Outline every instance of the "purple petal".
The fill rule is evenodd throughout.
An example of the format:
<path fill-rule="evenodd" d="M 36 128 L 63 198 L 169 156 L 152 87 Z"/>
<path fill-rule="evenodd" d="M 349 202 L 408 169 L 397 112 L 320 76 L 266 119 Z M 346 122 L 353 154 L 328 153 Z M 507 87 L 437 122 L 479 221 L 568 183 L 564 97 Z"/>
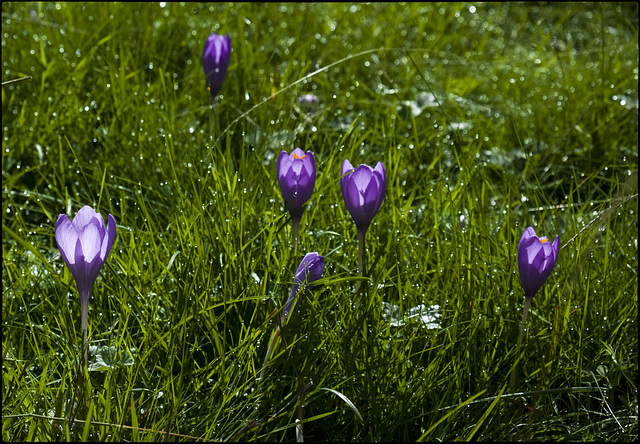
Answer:
<path fill-rule="evenodd" d="M 55 230 L 55 236 L 58 247 L 63 258 L 68 267 L 76 263 L 74 254 L 76 249 L 76 245 L 78 240 L 78 236 L 75 228 L 69 220 L 68 216 L 64 214 L 60 214 L 57 220 Z"/>
<path fill-rule="evenodd" d="M 380 207 L 385 192 L 386 182 L 386 172 L 381 162 L 378 162 L 375 169 L 363 164 L 359 166 L 349 175 L 341 178 L 341 187 L 346 206 L 359 231 L 366 231 Z M 348 172 L 351 165 L 346 159 L 342 168 L 343 173 Z"/>
<path fill-rule="evenodd" d="M 369 185 L 371 181 L 373 173 L 371 168 L 366 165 L 359 165 L 356 169 L 350 176 L 350 180 L 360 193 L 364 193 L 364 192 Z M 362 203 L 363 201 L 359 202 Z"/>
<path fill-rule="evenodd" d="M 528 227 L 524 232 L 521 238 L 520 243 L 521 244 L 526 239 L 528 239 L 532 237 L 537 237 L 533 228 L 532 227 Z"/>
<path fill-rule="evenodd" d="M 383 164 L 380 162 L 378 162 L 374 170 L 374 176 L 378 178 L 379 182 L 378 201 L 377 203 L 376 214 L 380 206 L 385 195 L 386 189 L 386 171 Z"/>
<path fill-rule="evenodd" d="M 226 76 L 227 71 L 230 59 L 231 47 L 231 43 L 229 35 L 222 36 L 212 33 L 207 39 L 204 46 L 202 59 L 203 69 L 210 86 L 210 92 L 214 101 L 220 88 Z"/>
<path fill-rule="evenodd" d="M 97 219 L 101 225 L 103 230 L 104 228 L 103 221 L 101 216 L 96 218 L 97 214 L 92 207 L 87 205 L 81 208 L 76 215 L 73 220 L 73 224 L 75 228 L 78 233 L 88 224 L 94 219 Z"/>
<path fill-rule="evenodd" d="M 287 166 L 291 163 L 288 155 L 286 151 L 283 150 L 279 155 L 276 163 L 276 167 L 278 175 L 279 178 L 284 175 L 284 171 Z"/>
<path fill-rule="evenodd" d="M 292 216 L 299 217 L 301 214 L 300 210 L 303 206 L 311 197 L 315 184 L 316 173 L 313 153 L 308 150 L 306 154 L 299 148 L 295 148 L 289 156 L 284 150 L 279 155 L 276 166 L 278 178 L 282 196 L 286 206 Z"/>
<path fill-rule="evenodd" d="M 74 254 L 75 258 L 75 269 L 70 268 L 75 280 L 80 295 L 90 294 L 93 284 L 93 280 L 90 279 L 88 275 L 90 271 L 85 260 L 80 240 L 78 240 Z"/>
<path fill-rule="evenodd" d="M 306 156 L 303 150 L 298 147 L 296 147 L 291 153 L 289 157 L 292 162 L 295 159 L 304 159 Z"/>
<path fill-rule="evenodd" d="M 346 205 L 348 210 L 352 216 L 356 213 L 359 215 L 359 211 L 358 213 L 357 210 L 360 206 L 360 198 L 361 196 L 359 190 L 351 180 L 347 180 L 345 184 L 346 191 L 345 200 Z"/>
<path fill-rule="evenodd" d="M 532 227 L 528 227 L 523 234 L 518 246 L 518 265 L 521 284 L 525 293 L 525 297 L 533 297 L 535 293 L 539 290 L 549 276 L 556 262 L 559 243 L 559 237 L 557 237 L 553 244 L 550 244 L 546 238 L 539 238 Z"/>
<path fill-rule="evenodd" d="M 324 257 L 320 256 L 317 252 L 310 252 L 312 253 L 307 253 L 301 262 L 297 270 L 293 282 L 302 283 L 306 280 L 308 285 L 321 277 L 324 267 Z"/>
<path fill-rule="evenodd" d="M 315 160 L 313 152 L 309 150 L 306 154 L 303 160 L 303 163 L 304 169 L 306 173 L 309 177 L 313 177 L 315 183 L 316 170 L 315 161 Z"/>
<path fill-rule="evenodd" d="M 296 295 L 298 294 L 300 287 L 306 283 L 307 285 L 307 289 L 310 289 L 312 283 L 321 278 L 324 269 L 325 263 L 324 257 L 319 255 L 317 252 L 307 253 L 301 262 L 294 276 L 294 282 L 281 316 L 281 322 L 283 325 L 294 303 Z"/>
<path fill-rule="evenodd" d="M 105 261 L 110 252 L 111 248 L 114 243 L 116 234 L 116 225 L 115 220 L 111 214 L 108 214 L 108 219 L 106 231 L 102 244 L 100 254 L 101 260 Z"/>
<path fill-rule="evenodd" d="M 341 176 L 345 176 L 347 173 L 354 170 L 354 168 L 350 162 L 348 161 L 350 160 L 345 159 L 342 165 L 341 170 Z"/>

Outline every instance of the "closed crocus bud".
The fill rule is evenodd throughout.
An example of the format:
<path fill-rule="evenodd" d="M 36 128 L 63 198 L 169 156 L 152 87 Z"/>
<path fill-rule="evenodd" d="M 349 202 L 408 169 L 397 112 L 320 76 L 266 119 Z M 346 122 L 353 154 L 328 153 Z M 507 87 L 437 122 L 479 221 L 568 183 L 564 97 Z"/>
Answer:
<path fill-rule="evenodd" d="M 109 213 L 106 230 L 102 216 L 89 206 L 83 206 L 71 222 L 66 214 L 60 214 L 57 220 L 55 230 L 55 236 L 57 244 L 64 261 L 74 277 L 82 301 L 88 303 L 95 281 L 110 251 L 115 239 L 116 231 L 116 224 L 113 216 Z"/>
<path fill-rule="evenodd" d="M 525 298 L 531 299 L 534 295 L 541 287 L 549 276 L 556 263 L 559 249 L 559 236 L 557 236 L 553 243 L 550 243 L 546 237 L 538 237 L 532 227 L 528 227 L 524 232 L 519 243 L 518 250 L 518 265 L 521 284 L 525 293 Z"/>
<path fill-rule="evenodd" d="M 289 211 L 293 219 L 299 221 L 303 211 L 303 205 L 310 199 L 315 185 L 316 171 L 314 156 L 313 152 L 307 150 L 306 155 L 300 148 L 296 148 L 289 154 L 285 151 L 280 152 L 277 162 L 277 174 L 282 196 Z"/>
<path fill-rule="evenodd" d="M 354 169 L 349 161 L 345 160 L 342 166 L 340 183 L 344 200 L 347 208 L 358 229 L 361 233 L 365 233 L 379 209 L 385 194 L 386 184 L 386 171 L 382 163 L 378 162 L 374 168 L 363 164 Z"/>
<path fill-rule="evenodd" d="M 292 307 L 300 286 L 305 284 L 308 285 L 307 290 L 311 289 L 311 284 L 321 278 L 324 270 L 325 262 L 324 257 L 319 255 L 317 252 L 312 252 L 305 255 L 296 272 L 294 278 L 294 283 L 281 316 L 281 322 L 283 325 Z"/>
<path fill-rule="evenodd" d="M 210 87 L 212 102 L 216 99 L 219 90 L 225 78 L 230 60 L 231 46 L 230 38 L 228 34 L 224 36 L 213 33 L 207 38 L 204 47 L 202 61 L 204 72 Z"/>

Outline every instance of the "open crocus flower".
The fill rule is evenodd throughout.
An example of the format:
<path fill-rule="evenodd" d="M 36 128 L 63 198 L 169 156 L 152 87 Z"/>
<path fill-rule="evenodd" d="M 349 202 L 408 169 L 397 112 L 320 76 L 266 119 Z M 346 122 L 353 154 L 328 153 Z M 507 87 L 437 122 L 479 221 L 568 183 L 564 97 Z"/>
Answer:
<path fill-rule="evenodd" d="M 303 209 L 303 205 L 310 199 L 315 185 L 316 171 L 314 155 L 312 151 L 307 151 L 306 154 L 300 148 L 296 148 L 289 154 L 285 151 L 281 152 L 277 160 L 277 174 L 282 196 L 294 222 L 299 221 L 302 215 Z"/>
<path fill-rule="evenodd" d="M 71 222 L 66 214 L 60 214 L 57 220 L 55 230 L 55 238 L 59 249 L 64 261 L 74 277 L 81 300 L 81 314 L 84 345 L 86 345 L 86 338 L 88 322 L 88 304 L 95 281 L 110 251 L 115 239 L 116 231 L 116 224 L 113 216 L 109 213 L 106 231 L 102 216 L 89 206 L 83 206 Z M 86 361 L 86 348 L 85 350 L 85 363 Z"/>
<path fill-rule="evenodd" d="M 102 216 L 94 211 L 91 206 L 85 206 L 79 210 L 71 223 L 66 214 L 60 214 L 56 223 L 55 236 L 61 254 L 65 262 L 75 279 L 81 298 L 89 298 L 96 278 L 106 259 L 115 240 L 116 226 L 113 216 L 109 213 L 106 231 Z"/>
<path fill-rule="evenodd" d="M 378 162 L 375 168 L 362 164 L 355 169 L 347 159 L 342 164 L 340 183 L 345 204 L 360 233 L 364 234 L 367 230 L 374 217 L 379 209 L 385 194 L 386 184 L 386 171 L 382 163 Z"/>
<path fill-rule="evenodd" d="M 210 90 L 212 102 L 215 102 L 218 92 L 225 78 L 230 60 L 231 46 L 230 38 L 228 34 L 224 36 L 212 33 L 205 42 L 202 59 L 203 69 L 210 86 Z"/>
<path fill-rule="evenodd" d="M 518 265 L 521 284 L 525 293 L 525 298 L 531 299 L 547 279 L 556 263 L 559 249 L 559 236 L 557 236 L 553 243 L 550 243 L 546 237 L 538 237 L 532 227 L 528 227 L 524 232 L 519 243 L 518 250 Z"/>
<path fill-rule="evenodd" d="M 310 283 L 311 284 L 321 278 L 324 270 L 325 262 L 324 257 L 319 255 L 317 252 L 312 252 L 306 254 L 300 264 L 294 276 L 294 283 L 281 316 L 281 322 L 284 326 L 287 317 L 293 305 L 295 298 L 299 291 L 300 286 L 305 284 L 308 285 L 307 290 L 311 289 Z"/>

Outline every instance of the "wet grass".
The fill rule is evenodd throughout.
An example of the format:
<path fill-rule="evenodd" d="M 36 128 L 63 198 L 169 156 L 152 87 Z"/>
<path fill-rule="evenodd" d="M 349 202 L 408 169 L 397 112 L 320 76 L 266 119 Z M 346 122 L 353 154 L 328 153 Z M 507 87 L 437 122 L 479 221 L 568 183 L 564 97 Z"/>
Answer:
<path fill-rule="evenodd" d="M 304 440 L 638 440 L 638 323 L 637 318 L 638 4 L 268 4 L 126 4 L 2 3 L 2 82 L 29 75 L 32 79 L 2 86 L 3 329 L 2 440 L 294 440 L 299 399 L 304 403 Z M 73 279 L 59 255 L 54 238 L 55 219 L 88 204 L 117 220 L 117 240 L 94 288 L 89 310 L 90 397 L 78 386 L 76 368 L 81 351 L 79 300 Z M 363 294 L 354 294 L 358 250 L 356 229 L 344 206 L 338 183 L 341 162 L 347 157 L 354 164 L 383 162 L 389 175 L 385 199 L 366 236 L 368 280 Z M 533 300 L 524 346 L 516 349 L 523 299 L 516 264 L 517 242 L 529 224 L 541 235 L 560 236 L 562 246 L 554 272 Z M 277 184 L 274 162 L 279 152 L 297 147 L 315 151 L 318 173 L 315 191 L 302 219 L 298 251 L 291 251 L 290 225 Z M 325 276 L 290 321 L 261 381 L 259 376 L 267 346 L 302 256 L 311 250 L 326 256 Z M 209 95 L 200 63 L 203 42 L 212 31 L 230 34 L 233 48 L 228 76 L 221 90 L 214 138 L 209 132 Z M 303 93 L 317 94 L 321 107 L 301 110 L 295 99 Z M 507 384 L 514 370 L 520 383 L 516 389 Z"/>

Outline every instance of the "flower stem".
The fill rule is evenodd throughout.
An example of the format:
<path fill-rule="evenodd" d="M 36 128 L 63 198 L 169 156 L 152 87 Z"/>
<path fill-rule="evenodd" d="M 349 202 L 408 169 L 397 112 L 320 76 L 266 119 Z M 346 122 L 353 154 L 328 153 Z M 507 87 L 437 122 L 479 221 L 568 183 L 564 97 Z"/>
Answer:
<path fill-rule="evenodd" d="M 268 362 L 269 362 L 271 354 L 281 331 L 280 326 L 277 326 L 270 340 L 265 358 L 263 364 L 260 374 L 260 382 L 264 381 L 264 375 L 266 368 Z"/>
<path fill-rule="evenodd" d="M 216 112 L 217 104 L 216 100 L 212 98 L 211 106 L 210 119 L 210 136 L 211 146 L 212 148 L 215 140 L 217 122 L 216 117 Z"/>
<path fill-rule="evenodd" d="M 526 325 L 526 321 L 530 305 L 532 298 L 529 298 L 525 297 L 525 302 L 521 324 L 518 342 L 518 349 L 521 346 L 523 338 Z"/>
<path fill-rule="evenodd" d="M 358 274 L 361 278 L 365 275 L 364 256 L 364 243 L 365 231 L 358 230 L 358 241 L 359 245 L 358 264 Z M 363 281 L 358 281 L 356 284 L 356 290 L 355 288 L 356 293 L 359 291 Z"/>
<path fill-rule="evenodd" d="M 87 342 L 88 328 L 88 311 L 89 297 L 80 296 L 81 304 L 81 328 L 83 336 L 82 347 L 84 354 L 84 358 L 83 365 L 86 366 L 88 365 L 88 346 Z"/>
<path fill-rule="evenodd" d="M 530 305 L 532 298 L 528 297 L 525 297 L 525 302 L 519 335 L 517 348 L 516 350 L 517 356 L 519 354 L 523 339 L 525 330 L 527 317 Z M 512 390 L 515 390 L 517 385 L 517 359 L 512 371 L 510 383 Z"/>
<path fill-rule="evenodd" d="M 88 308 L 90 296 L 90 293 L 86 295 L 80 295 L 81 309 L 81 328 L 83 337 L 82 344 L 82 361 L 79 366 L 78 371 L 78 378 L 79 386 L 83 387 L 84 391 L 84 396 L 85 402 L 89 402 L 91 391 L 91 387 L 89 382 L 88 365 Z"/>
<path fill-rule="evenodd" d="M 293 245 L 294 257 L 297 257 L 297 244 L 299 233 L 299 229 L 301 217 L 293 217 L 292 220 L 292 237 Z"/>
<path fill-rule="evenodd" d="M 303 442 L 304 440 L 303 435 L 304 407 L 303 403 L 305 394 L 305 389 L 302 383 L 302 380 L 299 376 L 298 383 L 298 391 L 300 394 L 298 401 L 297 409 L 296 430 L 296 442 Z"/>

